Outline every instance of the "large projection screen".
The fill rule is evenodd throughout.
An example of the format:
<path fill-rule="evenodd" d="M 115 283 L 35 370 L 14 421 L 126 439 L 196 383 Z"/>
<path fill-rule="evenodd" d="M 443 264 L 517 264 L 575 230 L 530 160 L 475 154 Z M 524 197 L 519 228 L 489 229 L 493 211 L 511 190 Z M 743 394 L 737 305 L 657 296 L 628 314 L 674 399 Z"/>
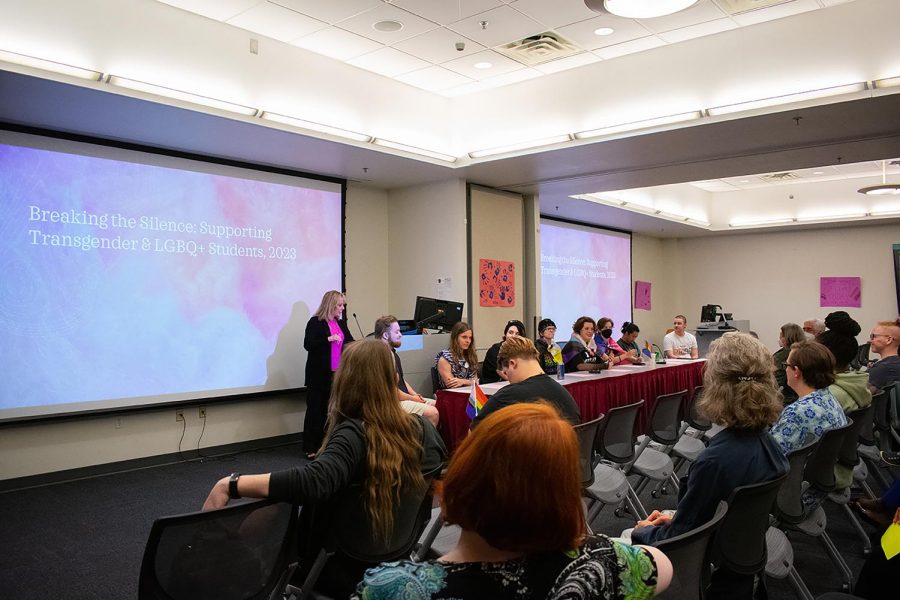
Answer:
<path fill-rule="evenodd" d="M 596 319 L 604 317 L 612 318 L 615 324 L 614 337 L 618 339 L 622 323 L 632 320 L 631 249 L 631 235 L 627 233 L 555 220 L 542 218 L 540 229 L 541 301 L 541 316 L 553 319 L 557 326 L 557 341 L 563 344 L 571 335 L 573 322 L 582 315 Z"/>
<path fill-rule="evenodd" d="M 344 183 L 251 168 L 4 130 L 0 130 L 0 270 L 3 282 L 0 291 L 0 421 L 223 397 L 302 387 L 305 358 L 302 341 L 305 323 L 328 289 L 342 289 Z"/>

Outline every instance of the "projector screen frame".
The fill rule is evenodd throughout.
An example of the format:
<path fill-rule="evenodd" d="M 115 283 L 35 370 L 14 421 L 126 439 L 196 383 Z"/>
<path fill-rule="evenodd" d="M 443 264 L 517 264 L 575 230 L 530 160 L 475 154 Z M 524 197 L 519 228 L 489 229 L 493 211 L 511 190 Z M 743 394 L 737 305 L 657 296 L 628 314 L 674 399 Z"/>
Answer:
<path fill-rule="evenodd" d="M 39 127 L 0 120 L 0 131 L 34 136 L 69 142 L 99 146 L 115 150 L 122 150 L 254 171 L 329 183 L 340 187 L 340 290 L 346 292 L 346 231 L 347 179 L 311 173 L 285 167 L 197 153 L 136 142 Z M 104 417 L 116 414 L 150 412 L 170 409 L 174 407 L 235 403 L 254 398 L 269 398 L 300 393 L 308 388 L 304 385 L 299 387 L 253 391 L 249 392 L 176 399 L 169 401 L 163 400 L 151 403 L 138 403 L 104 407 L 91 407 L 65 410 L 67 404 L 82 405 L 90 401 L 80 401 L 56 405 L 64 409 L 44 414 L 33 414 L 0 416 L 0 427 L 17 424 L 72 420 Z M 128 399 L 138 401 L 142 398 L 161 398 L 165 395 L 135 397 Z M 186 392 L 180 392 L 170 395 L 179 397 Z"/>

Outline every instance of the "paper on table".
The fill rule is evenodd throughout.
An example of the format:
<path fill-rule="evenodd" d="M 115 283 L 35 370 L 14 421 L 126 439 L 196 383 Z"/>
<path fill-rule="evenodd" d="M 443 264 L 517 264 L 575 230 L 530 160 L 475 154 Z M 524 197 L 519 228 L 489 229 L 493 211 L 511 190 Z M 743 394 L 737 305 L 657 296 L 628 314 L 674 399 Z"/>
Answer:
<path fill-rule="evenodd" d="M 884 534 L 881 539 L 881 545 L 887 559 L 889 560 L 899 553 L 900 553 L 900 526 L 896 523 L 892 523 Z"/>

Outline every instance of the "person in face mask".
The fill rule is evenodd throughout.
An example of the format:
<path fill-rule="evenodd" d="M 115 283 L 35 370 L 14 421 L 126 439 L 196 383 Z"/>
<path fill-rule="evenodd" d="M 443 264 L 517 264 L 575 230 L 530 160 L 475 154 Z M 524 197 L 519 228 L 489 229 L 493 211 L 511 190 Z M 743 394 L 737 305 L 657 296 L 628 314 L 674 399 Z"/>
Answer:
<path fill-rule="evenodd" d="M 609 362 L 610 366 L 624 362 L 632 362 L 631 358 L 638 358 L 637 356 L 633 357 L 623 350 L 612 338 L 614 324 L 613 320 L 607 317 L 600 317 L 597 321 L 597 332 L 594 338 L 597 347 L 596 354 L 603 360 Z"/>

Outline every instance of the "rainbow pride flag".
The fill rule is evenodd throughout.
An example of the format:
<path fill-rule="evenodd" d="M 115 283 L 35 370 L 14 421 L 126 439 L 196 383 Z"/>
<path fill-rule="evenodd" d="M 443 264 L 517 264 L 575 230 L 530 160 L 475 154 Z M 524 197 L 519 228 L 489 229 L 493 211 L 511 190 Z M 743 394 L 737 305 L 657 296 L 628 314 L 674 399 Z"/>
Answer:
<path fill-rule="evenodd" d="M 487 397 L 483 391 L 476 382 L 472 387 L 472 390 L 469 397 L 466 409 L 466 413 L 470 420 L 472 420 L 476 417 L 487 402 Z"/>

